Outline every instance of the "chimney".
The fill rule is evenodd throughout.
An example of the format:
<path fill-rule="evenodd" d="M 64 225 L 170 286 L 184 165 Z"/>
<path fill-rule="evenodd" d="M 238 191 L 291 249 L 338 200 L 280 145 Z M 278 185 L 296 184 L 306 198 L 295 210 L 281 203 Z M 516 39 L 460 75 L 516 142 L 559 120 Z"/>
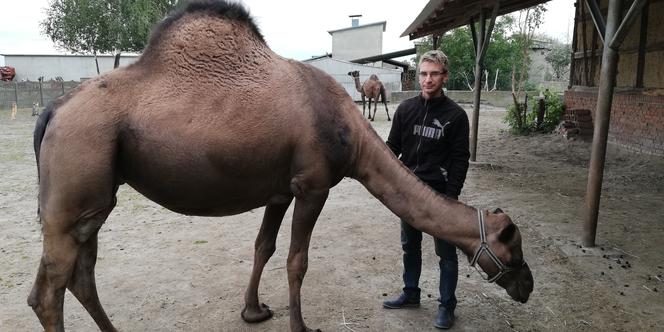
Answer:
<path fill-rule="evenodd" d="M 360 14 L 356 14 L 358 15 L 349 15 L 349 16 L 351 19 L 351 27 L 355 27 L 359 26 L 359 18 L 363 16 Z"/>

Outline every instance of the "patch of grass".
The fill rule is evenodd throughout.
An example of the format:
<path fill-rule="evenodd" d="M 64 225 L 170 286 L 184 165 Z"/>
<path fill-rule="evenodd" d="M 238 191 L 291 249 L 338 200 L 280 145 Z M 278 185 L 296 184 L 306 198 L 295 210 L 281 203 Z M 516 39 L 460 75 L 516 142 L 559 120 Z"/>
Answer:
<path fill-rule="evenodd" d="M 195 243 L 193 244 L 204 244 L 209 242 L 205 240 L 197 240 L 193 242 Z"/>

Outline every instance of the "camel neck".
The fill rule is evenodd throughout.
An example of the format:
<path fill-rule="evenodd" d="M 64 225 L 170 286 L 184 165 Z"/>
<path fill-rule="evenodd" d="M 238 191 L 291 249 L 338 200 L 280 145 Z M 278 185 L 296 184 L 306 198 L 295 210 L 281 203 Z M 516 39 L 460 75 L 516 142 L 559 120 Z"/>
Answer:
<path fill-rule="evenodd" d="M 358 77 L 354 77 L 353 79 L 355 84 L 356 89 L 358 92 L 362 92 L 362 88 L 360 84 L 360 82 L 359 75 Z"/>
<path fill-rule="evenodd" d="M 453 244 L 469 255 L 477 242 L 478 238 L 477 213 L 475 209 L 464 204 L 444 197 L 438 194 L 422 182 L 399 161 L 373 130 L 369 130 L 365 136 L 358 155 L 354 177 L 359 181 L 390 210 L 410 225 L 417 229 Z"/>

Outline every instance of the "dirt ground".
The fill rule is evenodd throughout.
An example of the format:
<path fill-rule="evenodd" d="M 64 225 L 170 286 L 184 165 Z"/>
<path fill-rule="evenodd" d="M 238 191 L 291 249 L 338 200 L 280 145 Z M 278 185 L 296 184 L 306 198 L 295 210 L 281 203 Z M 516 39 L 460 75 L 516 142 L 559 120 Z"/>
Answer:
<path fill-rule="evenodd" d="M 460 199 L 479 208 L 502 207 L 520 227 L 524 238 L 524 254 L 534 274 L 535 288 L 528 304 L 516 303 L 498 286 L 483 282 L 461 254 L 456 331 L 664 331 L 664 159 L 622 151 L 609 144 L 595 249 L 580 247 L 590 143 L 551 135 L 513 137 L 505 133 L 504 110 L 484 105 L 480 117 L 478 163 L 472 165 Z M 123 331 L 287 331 L 289 323 L 285 264 L 290 235 L 290 211 L 279 234 L 277 251 L 266 267 L 260 289 L 261 300 L 273 308 L 274 318 L 251 326 L 239 317 L 253 259 L 253 243 L 262 219 L 262 209 L 224 218 L 188 217 L 169 212 L 125 186 L 118 192 L 118 205 L 100 232 L 99 257 L 96 272 L 101 301 L 116 327 Z M 332 190 L 313 234 L 309 266 L 302 292 L 303 314 L 309 327 L 330 331 L 432 331 L 436 311 L 437 265 L 431 239 L 424 240 L 423 297 L 420 309 L 385 310 L 380 303 L 401 290 L 401 255 L 398 219 L 356 181 L 345 179 Z M 36 174 L 31 137 L 35 119 L 27 109 L 19 110 L 18 120 L 10 120 L 9 111 L 0 111 L 0 331 L 38 331 L 41 325 L 26 303 L 41 253 L 41 235 L 36 213 Z M 69 292 L 65 301 L 65 327 L 71 331 L 91 331 L 97 329 L 90 317 Z M 385 138 L 391 125 L 379 111 L 374 127 Z"/>

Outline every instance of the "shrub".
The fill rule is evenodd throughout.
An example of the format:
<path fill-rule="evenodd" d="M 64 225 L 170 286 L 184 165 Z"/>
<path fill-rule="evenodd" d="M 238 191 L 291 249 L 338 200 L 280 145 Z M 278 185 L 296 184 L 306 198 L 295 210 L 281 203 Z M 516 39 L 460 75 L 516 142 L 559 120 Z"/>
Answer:
<path fill-rule="evenodd" d="M 520 127 L 517 118 L 517 110 L 514 104 L 509 105 L 503 122 L 508 124 L 511 133 L 517 135 L 526 135 L 532 132 L 538 132 L 548 133 L 553 131 L 560 121 L 564 110 L 564 106 L 562 98 L 556 93 L 547 89 L 542 92 L 544 97 L 545 111 L 543 120 L 538 129 L 536 122 L 537 114 L 539 107 L 539 98 L 530 98 L 531 111 L 526 112 L 523 122 Z M 523 109 L 525 106 L 522 102 L 519 106 Z"/>

